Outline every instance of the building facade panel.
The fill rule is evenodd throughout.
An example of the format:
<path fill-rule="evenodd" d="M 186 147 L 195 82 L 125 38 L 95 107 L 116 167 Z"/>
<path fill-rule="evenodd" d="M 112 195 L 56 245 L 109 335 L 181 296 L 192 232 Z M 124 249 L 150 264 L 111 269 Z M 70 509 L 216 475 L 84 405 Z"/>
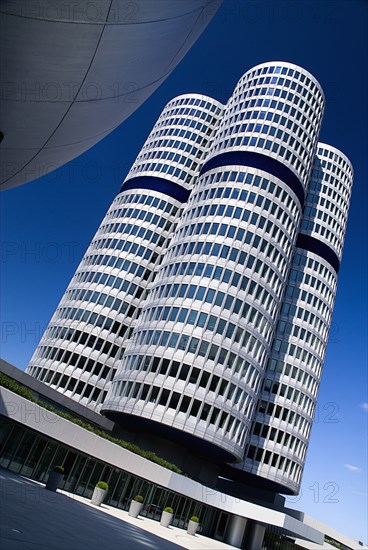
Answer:
<path fill-rule="evenodd" d="M 309 72 L 289 63 L 271 62 L 254 67 L 241 78 L 226 106 L 208 97 L 195 94 L 179 96 L 167 104 L 137 158 L 80 265 L 29 365 L 30 374 L 112 419 L 148 445 L 161 445 L 161 450 L 179 442 L 180 449 L 220 469 L 225 477 L 280 492 L 298 493 L 303 470 L 332 317 L 352 185 L 352 166 L 339 150 L 318 142 L 324 107 L 323 89 Z"/>
<path fill-rule="evenodd" d="M 254 475 L 266 478 L 286 487 L 296 495 L 299 491 L 314 414 L 331 323 L 337 287 L 337 272 L 344 241 L 353 174 L 351 164 L 339 150 L 324 144 L 318 144 L 311 182 L 307 198 L 291 271 L 263 384 L 244 461 L 239 468 Z M 321 240 L 324 246 L 318 249 Z"/>
<path fill-rule="evenodd" d="M 241 79 L 226 107 L 213 136 L 209 151 L 161 266 L 143 313 L 133 333 L 133 342 L 126 350 L 103 408 L 105 414 L 113 411 L 155 421 L 207 441 L 231 454 L 233 460 L 241 459 L 262 380 L 280 306 L 286 284 L 304 201 L 305 162 L 293 165 L 293 158 L 286 152 L 290 137 L 286 131 L 287 122 L 278 112 L 289 111 L 291 105 L 295 133 L 304 137 L 304 125 L 309 127 L 312 138 L 304 146 L 303 159 L 312 159 L 323 113 L 323 94 L 318 84 L 305 72 L 303 87 L 297 79 L 302 75 L 287 64 L 269 64 L 250 71 Z M 280 141 L 285 146 L 270 156 L 268 145 L 264 139 L 253 142 L 236 122 L 251 120 L 257 116 L 261 122 L 255 126 L 260 133 L 267 131 L 264 121 L 271 120 L 268 131 L 281 126 Z M 253 74 L 281 74 L 284 69 L 294 81 L 275 76 L 253 78 Z M 302 96 L 315 106 L 308 119 L 302 112 L 305 106 Z M 270 99 L 275 93 L 282 98 L 279 102 Z M 300 142 L 294 140 L 296 152 L 301 148 Z M 255 111 L 259 100 L 263 109 Z M 262 95 L 269 99 L 257 100 Z"/>
<path fill-rule="evenodd" d="M 178 219 L 183 202 L 187 200 L 198 163 L 207 149 L 208 141 L 221 111 L 220 103 L 203 96 L 192 94 L 172 99 L 163 111 L 147 140 L 140 155 L 123 183 L 121 191 L 113 202 L 82 260 L 29 364 L 28 372 L 37 378 L 82 403 L 97 409 L 104 400 L 110 383 L 116 371 L 115 363 L 118 355 L 124 350 L 147 293 L 147 285 L 155 278 L 155 272 L 172 234 L 172 229 Z M 182 117 L 180 126 L 177 122 L 178 115 Z"/>

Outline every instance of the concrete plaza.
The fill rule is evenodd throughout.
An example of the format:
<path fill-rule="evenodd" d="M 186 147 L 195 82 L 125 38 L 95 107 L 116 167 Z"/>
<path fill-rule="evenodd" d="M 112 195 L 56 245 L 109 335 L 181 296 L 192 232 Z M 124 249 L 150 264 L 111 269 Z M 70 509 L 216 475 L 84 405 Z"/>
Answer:
<path fill-rule="evenodd" d="M 200 535 L 190 536 L 182 529 L 173 527 L 167 528 L 163 527 L 156 521 L 145 518 L 130 518 L 127 512 L 105 505 L 98 507 L 91 505 L 88 499 L 62 491 L 55 493 L 46 490 L 42 484 L 17 475 L 6 470 L 0 469 L 0 550 L 84 550 L 100 550 L 104 548 L 111 550 L 133 550 L 142 549 L 179 550 L 183 548 L 194 550 L 228 550 L 234 547 Z"/>

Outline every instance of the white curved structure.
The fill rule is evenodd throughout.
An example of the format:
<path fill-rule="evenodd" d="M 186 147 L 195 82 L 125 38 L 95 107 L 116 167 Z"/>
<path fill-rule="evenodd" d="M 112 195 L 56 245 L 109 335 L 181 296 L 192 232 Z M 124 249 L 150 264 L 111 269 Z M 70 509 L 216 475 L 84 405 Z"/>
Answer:
<path fill-rule="evenodd" d="M 84 152 L 106 136 L 142 104 L 173 70 L 200 35 L 215 14 L 222 0 L 186 0 L 182 2 L 172 2 L 165 0 L 100 0 L 93 2 L 86 0 L 52 0 L 17 2 L 13 0 L 2 0 L 0 8 L 2 35 L 1 72 L 2 89 L 1 112 L 1 190 L 8 189 L 45 175 Z"/>
<path fill-rule="evenodd" d="M 320 85 L 307 71 L 289 63 L 271 62 L 254 67 L 242 77 L 225 107 L 210 98 L 192 95 L 178 97 L 167 105 L 131 170 L 78 271 L 53 320 L 30 364 L 29 373 L 65 392 L 71 376 L 76 377 L 82 392 L 69 394 L 143 437 L 150 446 L 152 433 L 161 441 L 161 453 L 174 442 L 205 464 L 221 466 L 223 476 L 273 491 L 298 493 L 331 320 L 352 184 L 352 169 L 348 160 L 336 149 L 318 143 L 325 101 Z M 117 313 L 125 332 L 108 338 L 121 352 L 110 361 L 102 355 L 98 361 L 113 380 L 109 387 L 100 375 L 70 362 L 77 349 L 70 337 L 52 341 L 67 317 L 68 328 L 75 322 L 76 300 L 85 299 L 77 324 L 87 319 L 86 332 L 93 332 L 101 311 L 88 303 L 102 300 L 101 307 L 112 307 L 105 297 L 110 293 L 84 274 L 88 263 L 110 281 L 108 266 L 115 267 L 116 277 L 131 260 L 131 245 L 139 250 L 138 259 L 154 253 L 156 259 L 142 283 L 142 272 L 122 277 L 124 292 L 133 285 L 142 291 Z M 157 240 L 136 241 L 144 227 L 146 196 L 163 201 L 176 210 L 169 220 L 166 207 L 154 211 L 156 226 L 147 226 Z M 118 251 L 119 260 L 109 260 L 119 241 L 125 243 Z M 99 400 L 91 399 L 92 388 L 101 387 Z M 125 317 L 136 307 L 128 323 Z M 127 296 L 119 295 L 121 305 Z M 87 349 L 77 351 L 84 357 Z M 58 356 L 64 348 L 68 355 Z"/>
<path fill-rule="evenodd" d="M 283 301 L 258 403 L 252 422 L 252 429 L 243 463 L 236 468 L 264 480 L 264 485 L 285 492 L 285 488 L 296 495 L 299 491 L 315 409 L 337 289 L 337 279 L 345 236 L 353 178 L 351 162 L 336 148 L 319 142 L 314 162 L 313 172 L 306 200 L 301 227 L 297 240 L 288 283 Z M 249 482 L 253 477 L 244 476 Z"/>
<path fill-rule="evenodd" d="M 305 189 L 307 185 L 321 123 L 324 103 L 322 90 L 314 78 L 305 71 L 288 64 L 267 63 L 252 69 L 243 76 L 226 106 L 215 134 L 208 158 L 201 168 L 198 181 L 185 208 L 154 282 L 148 299 L 113 383 L 112 392 L 103 406 L 104 411 L 129 412 L 204 440 L 211 449 L 212 456 L 228 453 L 227 460 L 241 460 L 269 355 L 301 218 Z M 151 388 L 147 397 L 143 386 Z"/>
<path fill-rule="evenodd" d="M 86 405 L 97 409 L 105 398 L 111 381 L 116 371 L 116 360 L 123 352 L 147 294 L 147 289 L 159 265 L 182 207 L 182 203 L 186 201 L 193 186 L 193 177 L 197 171 L 198 164 L 207 149 L 208 138 L 221 112 L 220 104 L 210 98 L 194 94 L 190 94 L 173 99 L 165 107 L 124 182 L 120 192 L 113 202 L 83 258 L 30 362 L 28 370 L 33 376 Z M 177 123 L 178 113 L 182 123 Z"/>

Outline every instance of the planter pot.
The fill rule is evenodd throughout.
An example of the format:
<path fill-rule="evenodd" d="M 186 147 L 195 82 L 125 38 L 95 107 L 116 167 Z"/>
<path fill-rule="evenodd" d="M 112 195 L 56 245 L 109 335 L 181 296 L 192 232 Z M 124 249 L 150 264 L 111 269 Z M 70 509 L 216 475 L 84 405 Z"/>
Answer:
<path fill-rule="evenodd" d="M 200 523 L 189 520 L 188 526 L 187 529 L 187 533 L 194 536 L 196 533 L 199 527 L 199 524 Z"/>
<path fill-rule="evenodd" d="M 46 489 L 50 490 L 55 492 L 58 488 L 62 480 L 63 480 L 64 474 L 62 473 L 52 471 L 49 475 L 46 485 Z"/>
<path fill-rule="evenodd" d="M 137 518 L 141 511 L 143 507 L 143 503 L 132 500 L 130 504 L 128 515 L 132 517 L 133 517 Z"/>
<path fill-rule="evenodd" d="M 173 518 L 173 513 L 168 513 L 170 512 L 163 511 L 161 517 L 160 524 L 165 527 L 169 527 Z"/>
<path fill-rule="evenodd" d="M 95 487 L 94 490 L 93 494 L 91 498 L 91 504 L 93 504 L 97 506 L 100 506 L 102 503 L 104 499 L 107 492 L 107 490 L 102 489 L 98 487 Z"/>

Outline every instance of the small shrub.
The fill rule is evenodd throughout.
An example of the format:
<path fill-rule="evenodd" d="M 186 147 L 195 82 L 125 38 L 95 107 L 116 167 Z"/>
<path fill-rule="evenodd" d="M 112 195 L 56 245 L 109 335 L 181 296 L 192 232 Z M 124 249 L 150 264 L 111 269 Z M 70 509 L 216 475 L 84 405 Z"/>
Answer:
<path fill-rule="evenodd" d="M 99 481 L 96 485 L 96 487 L 107 491 L 108 489 L 108 485 L 107 483 L 103 481 Z"/>
<path fill-rule="evenodd" d="M 199 518 L 196 516 L 192 516 L 190 519 L 190 521 L 198 523 L 199 522 Z"/>
<path fill-rule="evenodd" d="M 56 465 L 53 469 L 54 472 L 62 474 L 64 473 L 64 467 L 59 465 Z"/>
<path fill-rule="evenodd" d="M 10 378 L 6 375 L 0 372 L 0 385 L 13 392 L 30 401 L 35 402 L 34 394 L 27 388 L 15 381 Z"/>
<path fill-rule="evenodd" d="M 174 512 L 172 508 L 171 507 L 167 507 L 163 510 L 168 513 L 172 513 Z"/>
<path fill-rule="evenodd" d="M 98 436 L 103 438 L 115 444 L 155 463 L 176 473 L 184 475 L 180 468 L 164 459 L 158 456 L 153 452 L 144 450 L 132 443 L 124 441 L 112 436 L 104 431 L 91 425 L 84 421 L 75 417 L 71 414 L 59 410 L 54 406 L 35 399 L 34 395 L 29 389 L 18 383 L 2 373 L 0 373 L 0 385 L 10 390 L 35 403 L 45 409 L 93 433 Z"/>
<path fill-rule="evenodd" d="M 141 495 L 136 495 L 133 500 L 139 503 L 142 503 L 144 499 L 143 498 Z"/>

